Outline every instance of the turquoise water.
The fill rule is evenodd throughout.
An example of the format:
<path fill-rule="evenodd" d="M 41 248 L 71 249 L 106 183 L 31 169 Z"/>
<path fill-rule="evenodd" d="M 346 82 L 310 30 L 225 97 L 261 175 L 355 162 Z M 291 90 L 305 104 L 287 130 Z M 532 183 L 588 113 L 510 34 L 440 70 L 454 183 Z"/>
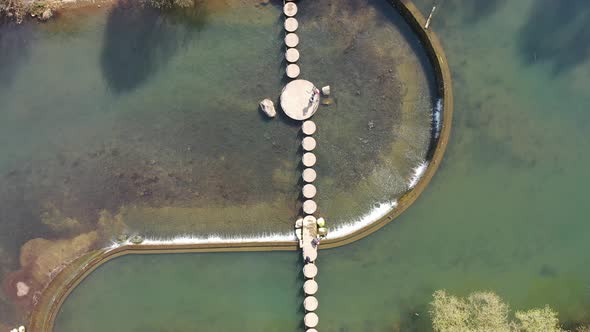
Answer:
<path fill-rule="evenodd" d="M 590 286 L 588 205 L 585 201 L 585 189 L 590 183 L 586 171 L 590 165 L 588 131 L 590 124 L 588 84 L 590 75 L 588 56 L 589 34 L 584 20 L 590 14 L 590 7 L 585 1 L 572 1 L 568 7 L 556 7 L 551 0 L 503 1 L 472 2 L 447 0 L 443 2 L 432 26 L 442 39 L 454 75 L 455 113 L 452 138 L 442 166 L 430 186 L 415 204 L 398 219 L 370 237 L 345 247 L 321 252 L 319 266 L 320 328 L 324 331 L 428 331 L 427 305 L 434 290 L 443 288 L 460 295 L 483 289 L 497 291 L 515 310 L 548 304 L 559 312 L 561 321 L 570 327 L 590 320 Z M 291 253 L 249 253 L 245 254 L 201 254 L 121 257 L 99 268 L 71 294 L 58 317 L 56 331 L 103 331 L 109 329 L 147 331 L 203 330 L 212 331 L 292 331 L 298 328 L 302 316 L 298 255 Z M 431 1 L 419 1 L 420 7 L 427 12 Z"/>
<path fill-rule="evenodd" d="M 588 263 L 590 224 L 587 217 L 590 211 L 585 199 L 590 180 L 586 173 L 590 165 L 588 132 L 590 125 L 589 73 L 587 20 L 590 7 L 585 1 L 572 1 L 567 8 L 549 0 L 505 1 L 470 2 L 456 0 L 443 2 L 432 25 L 442 39 L 453 73 L 456 102 L 453 135 L 442 166 L 428 189 L 413 206 L 398 219 L 370 237 L 345 247 L 321 252 L 319 266 L 320 328 L 324 331 L 429 331 L 427 305 L 434 290 L 443 288 L 462 296 L 474 290 L 495 290 L 515 309 L 549 305 L 559 312 L 560 319 L 568 328 L 590 320 L 590 267 Z M 105 322 L 104 317 L 123 310 L 137 321 L 133 324 L 125 320 L 130 329 L 146 328 L 153 319 L 141 306 L 144 302 L 158 303 L 150 294 L 157 291 L 164 304 L 154 309 L 171 330 L 200 328 L 210 331 L 231 331 L 242 320 L 241 331 L 292 331 L 301 317 L 301 296 L 291 288 L 302 285 L 296 278 L 297 264 L 293 253 L 248 254 L 127 257 L 117 259 L 100 268 L 72 293 L 58 318 L 57 331 L 75 331 L 83 324 L 109 328 L 118 322 Z M 105 288 L 116 294 L 126 294 L 128 280 L 114 272 L 120 269 L 130 269 L 150 283 L 136 301 L 126 301 L 119 307 L 118 297 L 103 295 Z M 200 299 L 167 306 L 186 288 L 203 298 L 232 297 L 223 306 L 207 307 Z M 95 300 L 111 306 L 97 315 L 85 309 Z M 178 283 L 176 273 L 190 273 L 194 284 Z M 148 277 L 163 266 L 163 279 Z M 423 11 L 429 11 L 430 1 L 418 1 Z M 221 320 L 215 314 L 224 310 L 228 313 Z M 224 282 L 223 295 L 214 286 Z M 284 273 L 283 279 L 268 276 Z M 176 268 L 171 260 L 181 261 Z"/>
<path fill-rule="evenodd" d="M 159 12 L 124 1 L 110 7 L 63 10 L 56 19 L 46 23 L 0 24 L 0 277 L 0 330 L 24 321 L 40 293 L 55 274 L 76 257 L 126 236 L 139 234 L 151 240 L 181 236 L 229 236 L 280 233 L 291 239 L 293 223 L 300 211 L 300 126 L 281 115 L 270 121 L 257 108 L 261 98 L 277 100 L 284 81 L 282 10 L 278 2 L 265 6 L 239 0 L 201 2 L 189 12 Z M 320 212 L 335 226 L 358 220 L 380 203 L 394 200 L 406 192 L 415 167 L 423 161 L 431 144 L 431 121 L 433 102 L 431 68 L 425 66 L 424 53 L 399 15 L 383 1 L 345 1 L 337 12 L 329 2 L 301 8 L 301 54 L 302 77 L 311 79 L 317 86 L 332 85 L 333 104 L 322 107 L 314 118 L 318 125 L 318 178 Z M 347 28 L 336 29 L 335 22 Z"/>

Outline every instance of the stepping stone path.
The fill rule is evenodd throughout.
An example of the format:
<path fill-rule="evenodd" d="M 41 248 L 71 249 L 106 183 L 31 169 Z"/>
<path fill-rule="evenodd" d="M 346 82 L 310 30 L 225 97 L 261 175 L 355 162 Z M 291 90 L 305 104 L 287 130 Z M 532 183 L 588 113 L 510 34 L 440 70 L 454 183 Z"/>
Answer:
<path fill-rule="evenodd" d="M 319 145 L 313 136 L 317 130 L 317 126 L 310 118 L 317 112 L 320 101 L 321 91 L 310 81 L 298 78 L 302 74 L 301 69 L 297 63 L 300 58 L 300 52 L 295 48 L 301 43 L 296 32 L 299 27 L 299 22 L 295 17 L 298 12 L 298 5 L 291 0 L 284 0 L 283 12 L 285 16 L 284 25 L 285 34 L 284 41 L 286 46 L 285 55 L 286 63 L 285 74 L 290 80 L 282 90 L 280 98 L 280 105 L 285 114 L 294 121 L 302 121 L 301 127 L 303 135 L 301 144 L 303 152 L 301 161 L 304 167 L 302 178 L 305 184 L 302 188 L 302 208 L 303 216 L 295 222 L 295 230 L 304 263 L 303 274 L 306 280 L 303 285 L 303 290 L 306 295 L 303 305 L 305 310 L 304 323 L 307 332 L 317 332 L 316 328 L 319 322 L 319 317 L 315 312 L 319 306 L 318 299 L 314 296 L 317 292 L 319 287 L 315 279 L 318 273 L 318 269 L 315 263 L 317 258 L 320 239 L 318 232 L 318 220 L 315 216 L 318 208 L 315 198 L 318 192 L 314 183 L 318 177 L 314 167 L 318 159 L 313 152 Z M 323 218 L 319 218 L 321 226 L 322 235 L 325 235 L 325 228 Z"/>

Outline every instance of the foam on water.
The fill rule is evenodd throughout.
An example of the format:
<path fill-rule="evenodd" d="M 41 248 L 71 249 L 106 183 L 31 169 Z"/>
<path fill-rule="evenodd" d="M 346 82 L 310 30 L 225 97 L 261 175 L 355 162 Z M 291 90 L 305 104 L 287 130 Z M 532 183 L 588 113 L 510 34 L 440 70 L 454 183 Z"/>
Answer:
<path fill-rule="evenodd" d="M 166 238 L 150 237 L 145 238 L 141 245 L 152 245 L 156 246 L 165 245 L 182 245 L 199 244 L 244 243 L 267 242 L 273 242 L 296 241 L 295 233 L 262 233 L 262 234 L 250 236 L 228 236 L 217 234 L 213 234 L 205 236 L 200 236 L 188 234 L 180 235 L 173 237 Z M 106 250 L 111 250 L 124 245 L 133 245 L 133 243 L 128 240 L 124 242 L 113 242 Z"/>
<path fill-rule="evenodd" d="M 263 233 L 259 235 L 249 236 L 226 236 L 218 234 L 213 234 L 206 236 L 201 236 L 186 234 L 168 238 L 146 237 L 140 245 L 151 245 L 155 246 L 168 245 L 214 244 L 233 243 L 279 242 L 290 241 L 297 241 L 296 237 L 294 233 Z M 391 201 L 377 204 L 367 213 L 352 221 L 343 224 L 331 230 L 326 238 L 330 239 L 336 239 L 353 233 L 369 225 L 392 211 L 398 205 L 397 201 Z M 126 245 L 133 246 L 133 243 L 128 240 L 124 242 L 113 242 L 106 248 L 107 252 Z"/>
<path fill-rule="evenodd" d="M 327 239 L 334 239 L 348 235 L 366 227 L 374 222 L 379 219 L 383 217 L 393 210 L 398 205 L 397 201 L 386 202 L 380 203 L 367 213 L 356 219 L 352 221 L 341 225 L 333 229 L 330 229 L 328 234 Z"/>
<path fill-rule="evenodd" d="M 429 164 L 427 161 L 422 161 L 419 165 L 413 168 L 413 171 L 412 176 L 408 184 L 408 189 L 410 189 L 414 188 L 419 181 L 421 179 Z"/>
<path fill-rule="evenodd" d="M 432 124 L 434 132 L 434 137 L 437 138 L 439 137 L 441 129 L 441 118 L 443 110 L 443 107 L 442 98 L 438 98 L 435 106 L 433 110 L 432 119 Z"/>

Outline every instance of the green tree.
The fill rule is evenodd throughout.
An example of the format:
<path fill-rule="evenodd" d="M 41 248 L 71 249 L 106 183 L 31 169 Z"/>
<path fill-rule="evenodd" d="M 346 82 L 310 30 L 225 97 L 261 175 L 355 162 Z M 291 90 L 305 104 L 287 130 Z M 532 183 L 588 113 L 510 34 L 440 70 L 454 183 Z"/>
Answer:
<path fill-rule="evenodd" d="M 498 295 L 492 292 L 473 292 L 466 298 L 462 298 L 451 295 L 442 289 L 433 293 L 433 300 L 430 304 L 430 314 L 432 319 L 433 329 L 437 332 L 565 332 L 559 325 L 557 313 L 548 307 L 540 309 L 533 309 L 526 311 L 519 311 L 514 314 L 514 320 L 509 320 L 509 308 Z"/>
<path fill-rule="evenodd" d="M 559 332 L 564 331 L 559 326 L 559 322 L 556 311 L 555 312 L 547 306 L 542 309 L 533 309 L 523 312 L 518 310 L 515 314 L 516 322 L 516 331 L 529 332 Z"/>

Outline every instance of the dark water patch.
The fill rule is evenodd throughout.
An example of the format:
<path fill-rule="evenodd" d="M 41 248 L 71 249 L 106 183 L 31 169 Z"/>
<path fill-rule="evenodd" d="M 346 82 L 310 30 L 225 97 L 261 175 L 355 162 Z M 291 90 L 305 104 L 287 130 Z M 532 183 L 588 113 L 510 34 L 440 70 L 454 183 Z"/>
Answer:
<path fill-rule="evenodd" d="M 539 0 L 534 3 L 526 22 L 519 31 L 519 48 L 523 61 L 527 64 L 533 64 L 539 62 L 546 62 L 550 64 L 555 75 L 568 71 L 587 60 L 590 55 L 590 10 L 587 0 L 572 0 L 567 3 L 549 0 Z"/>
<path fill-rule="evenodd" d="M 555 267 L 552 266 L 547 264 L 543 264 L 540 268 L 539 271 L 539 275 L 543 277 L 555 277 L 559 274 Z"/>
<path fill-rule="evenodd" d="M 433 5 L 439 6 L 439 11 L 452 12 L 456 12 L 461 13 L 465 23 L 473 24 L 492 15 L 506 3 L 506 0 L 490 0 L 480 1 L 458 0 L 434 0 Z M 431 12 L 429 11 L 424 13 L 426 16 Z"/>
<path fill-rule="evenodd" d="M 207 12 L 204 5 L 199 2 L 194 2 L 194 6 L 184 9 L 159 10 L 145 6 L 133 1 L 119 1 L 110 11 L 108 17 L 104 35 L 104 44 L 101 56 L 101 67 L 105 78 L 112 90 L 118 93 L 130 92 L 143 83 L 161 67 L 169 61 L 189 39 L 193 33 L 205 26 L 207 19 Z"/>
<path fill-rule="evenodd" d="M 6 18 L 0 17 L 0 88 L 4 86 L 10 85 L 16 73 L 22 64 L 25 63 L 30 53 L 30 48 L 33 36 L 32 35 L 33 27 L 34 23 L 29 22 L 18 24 Z"/>

